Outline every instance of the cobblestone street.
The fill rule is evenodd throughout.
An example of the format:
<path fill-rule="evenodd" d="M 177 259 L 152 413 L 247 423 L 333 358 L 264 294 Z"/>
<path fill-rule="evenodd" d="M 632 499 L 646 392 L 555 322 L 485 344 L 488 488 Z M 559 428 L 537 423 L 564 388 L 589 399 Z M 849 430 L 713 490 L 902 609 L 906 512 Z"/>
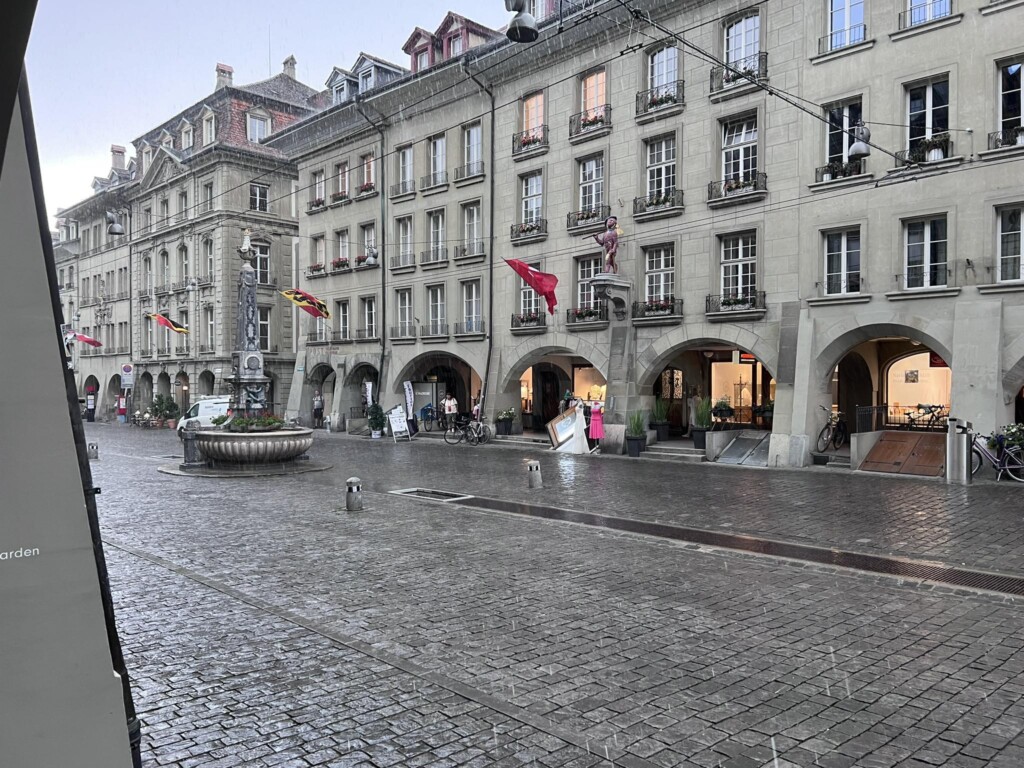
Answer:
<path fill-rule="evenodd" d="M 174 434 L 89 424 L 87 438 L 99 444 L 100 460 L 92 464 L 122 640 L 142 725 L 146 766 L 335 766 L 576 765 L 873 768 L 1024 765 L 1024 606 L 1019 599 L 574 525 L 438 504 L 386 493 L 417 486 L 887 555 L 920 558 L 1011 574 L 1024 573 L 1019 488 L 993 482 L 957 489 L 940 483 L 818 471 L 772 471 L 584 457 L 420 441 L 405 445 L 319 434 L 310 455 L 334 467 L 329 472 L 249 481 L 175 477 L 156 471 L 181 452 Z M 344 512 L 345 478 L 362 477 L 366 511 Z M 540 459 L 546 488 L 529 492 L 524 461 Z"/>

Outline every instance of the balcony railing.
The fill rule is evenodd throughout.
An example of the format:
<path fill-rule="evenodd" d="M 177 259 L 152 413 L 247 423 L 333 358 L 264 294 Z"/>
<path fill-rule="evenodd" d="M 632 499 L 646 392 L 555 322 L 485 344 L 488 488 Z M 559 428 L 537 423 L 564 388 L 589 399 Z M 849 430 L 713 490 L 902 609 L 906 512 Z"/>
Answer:
<path fill-rule="evenodd" d="M 156 286 L 154 290 L 156 295 L 166 294 L 170 292 L 171 288 L 170 283 L 164 283 Z"/>
<path fill-rule="evenodd" d="M 455 324 L 454 332 L 456 335 L 475 334 L 483 334 L 486 330 L 486 323 L 481 319 L 469 319 Z"/>
<path fill-rule="evenodd" d="M 649 299 L 645 301 L 632 302 L 632 318 L 639 319 L 658 317 L 677 317 L 683 315 L 683 300 L 670 297 L 663 299 Z"/>
<path fill-rule="evenodd" d="M 544 328 L 546 325 L 547 315 L 540 312 L 528 312 L 524 313 L 511 315 L 511 323 L 510 327 L 513 329 L 534 328 Z"/>
<path fill-rule="evenodd" d="M 750 291 L 721 295 L 707 295 L 706 300 L 706 313 L 728 312 L 733 311 L 766 310 L 766 295 L 764 291 L 758 291 L 750 290 Z"/>
<path fill-rule="evenodd" d="M 485 171 L 485 164 L 481 161 L 475 161 L 456 168 L 455 173 L 455 182 L 475 177 L 483 176 Z"/>
<path fill-rule="evenodd" d="M 432 188 L 448 184 L 448 175 L 447 171 L 439 171 L 421 177 L 420 187 L 422 191 Z"/>
<path fill-rule="evenodd" d="M 658 86 L 649 90 L 636 93 L 636 112 L 638 116 L 650 113 L 661 109 L 684 105 L 684 81 L 680 80 Z"/>
<path fill-rule="evenodd" d="M 191 278 L 186 278 L 186 279 L 179 281 L 174 282 L 172 285 L 172 291 L 182 291 L 186 290 L 190 287 L 191 283 Z"/>
<path fill-rule="evenodd" d="M 645 197 L 636 197 L 633 201 L 633 211 L 634 215 L 657 211 L 683 207 L 683 190 L 670 189 L 664 192 L 657 193 L 653 193 Z"/>
<path fill-rule="evenodd" d="M 848 273 L 846 274 L 840 274 L 826 275 L 824 281 L 817 284 L 823 297 L 833 297 L 859 294 L 862 286 L 861 276 L 857 273 Z"/>
<path fill-rule="evenodd" d="M 315 279 L 323 277 L 327 274 L 324 264 L 315 264 L 313 265 L 309 265 L 305 271 L 305 275 L 307 279 Z"/>
<path fill-rule="evenodd" d="M 325 344 L 329 342 L 330 338 L 329 332 L 324 329 L 322 330 L 314 331 L 307 333 L 307 343 L 312 344 Z"/>
<path fill-rule="evenodd" d="M 543 147 L 547 147 L 549 143 L 548 136 L 548 125 L 542 125 L 535 128 L 532 128 L 513 135 L 512 140 L 512 154 L 514 155 Z"/>
<path fill-rule="evenodd" d="M 157 355 L 170 355 L 170 347 L 166 345 L 157 345 Z"/>
<path fill-rule="evenodd" d="M 485 241 L 481 240 L 475 240 L 471 241 L 464 241 L 462 245 L 458 246 L 456 258 L 465 258 L 485 255 L 486 249 Z"/>
<path fill-rule="evenodd" d="M 710 182 L 708 186 L 708 200 L 712 201 L 750 193 L 767 191 L 767 179 L 766 174 L 757 172 L 727 180 Z"/>
<path fill-rule="evenodd" d="M 866 41 L 866 27 L 863 23 L 848 28 L 834 31 L 819 38 L 819 54 L 824 54 Z"/>
<path fill-rule="evenodd" d="M 864 173 L 864 168 L 863 161 L 858 159 L 847 162 L 834 161 L 817 168 L 815 172 L 815 182 L 818 183 L 832 181 L 858 175 Z"/>
<path fill-rule="evenodd" d="M 712 67 L 710 75 L 711 80 L 710 87 L 712 94 L 734 86 L 767 78 L 767 52 L 763 51 L 751 56 L 728 63 L 729 67 L 722 66 Z"/>
<path fill-rule="evenodd" d="M 420 257 L 420 264 L 435 264 L 448 261 L 447 247 L 434 247 L 421 252 Z"/>
<path fill-rule="evenodd" d="M 332 333 L 331 339 L 333 343 L 347 343 L 352 341 L 351 334 L 347 328 L 342 330 L 337 330 Z"/>
<path fill-rule="evenodd" d="M 210 354 L 214 353 L 215 349 L 214 344 L 201 344 L 199 348 L 200 354 Z"/>
<path fill-rule="evenodd" d="M 571 308 L 566 310 L 566 320 L 569 325 L 588 323 L 604 322 L 608 321 L 607 305 L 603 302 L 593 306 L 587 307 Z"/>
<path fill-rule="evenodd" d="M 894 275 L 895 289 L 899 291 L 909 291 L 933 288 L 940 288 L 955 287 L 954 273 L 947 262 L 936 262 L 938 263 L 906 267 L 906 273 Z"/>
<path fill-rule="evenodd" d="M 390 258 L 390 265 L 391 269 L 415 266 L 415 254 L 411 251 L 409 252 L 401 253 Z"/>
<path fill-rule="evenodd" d="M 394 339 L 412 339 L 416 338 L 416 328 L 414 324 L 410 323 L 406 323 L 390 327 L 389 335 Z"/>
<path fill-rule="evenodd" d="M 307 211 L 310 212 L 314 211 L 319 210 L 325 207 L 326 203 L 324 198 L 320 197 L 312 199 L 307 202 Z"/>
<path fill-rule="evenodd" d="M 1012 146 L 1020 146 L 1024 147 L 1024 126 L 1017 126 L 1012 128 L 1000 131 L 993 132 L 988 135 L 988 145 L 989 149 L 995 149 Z"/>
<path fill-rule="evenodd" d="M 953 12 L 953 5 L 952 0 L 935 0 L 933 2 L 917 5 L 899 14 L 899 30 L 906 29 L 950 16 Z"/>
<path fill-rule="evenodd" d="M 154 350 L 149 347 L 143 347 L 140 351 L 140 356 L 146 358 L 154 356 Z"/>
<path fill-rule="evenodd" d="M 567 216 L 567 229 L 573 229 L 597 225 L 601 225 L 610 217 L 610 206 L 606 205 L 601 205 L 580 211 L 570 212 Z"/>
<path fill-rule="evenodd" d="M 581 112 L 570 117 L 569 134 L 570 138 L 582 135 L 587 132 L 611 127 L 612 115 L 611 105 L 605 104 Z"/>
<path fill-rule="evenodd" d="M 421 326 L 421 337 L 426 338 L 448 336 L 449 332 L 447 323 L 441 322 L 435 322 Z"/>
<path fill-rule="evenodd" d="M 951 156 L 953 151 L 953 144 L 948 134 L 942 133 L 927 138 L 919 139 L 916 145 L 908 149 L 896 152 L 896 168 L 901 167 L 932 162 L 937 162 Z"/>
<path fill-rule="evenodd" d="M 415 180 L 407 180 L 391 185 L 390 190 L 390 197 L 395 197 L 407 194 L 411 194 L 415 192 Z"/>
<path fill-rule="evenodd" d="M 373 339 L 377 338 L 377 333 L 376 328 L 365 328 L 355 330 L 355 339 L 360 340 Z"/>
<path fill-rule="evenodd" d="M 511 239 L 514 241 L 547 234 L 548 230 L 548 225 L 547 220 L 538 218 L 531 221 L 518 224 L 511 225 L 510 230 Z"/>
<path fill-rule="evenodd" d="M 189 353 L 189 348 L 188 344 L 180 344 L 175 346 L 175 354 L 181 356 L 187 356 Z"/>

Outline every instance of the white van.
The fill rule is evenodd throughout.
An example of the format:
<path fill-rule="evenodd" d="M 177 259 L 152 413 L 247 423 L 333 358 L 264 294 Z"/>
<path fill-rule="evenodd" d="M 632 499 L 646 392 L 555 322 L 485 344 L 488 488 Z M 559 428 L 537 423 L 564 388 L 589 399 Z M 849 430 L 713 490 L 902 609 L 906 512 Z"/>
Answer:
<path fill-rule="evenodd" d="M 177 427 L 178 436 L 182 437 L 182 432 L 188 425 L 194 423 L 199 429 L 213 426 L 212 420 L 216 417 L 226 415 L 230 406 L 230 398 L 226 396 L 213 396 L 201 400 L 193 404 L 186 413 L 179 421 Z"/>

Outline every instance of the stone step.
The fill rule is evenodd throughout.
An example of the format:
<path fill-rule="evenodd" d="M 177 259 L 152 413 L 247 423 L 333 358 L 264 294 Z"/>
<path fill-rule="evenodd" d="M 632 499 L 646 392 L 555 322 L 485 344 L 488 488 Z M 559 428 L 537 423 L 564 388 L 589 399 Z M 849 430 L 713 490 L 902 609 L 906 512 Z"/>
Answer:
<path fill-rule="evenodd" d="M 668 444 L 657 443 L 652 445 L 648 445 L 646 449 L 648 452 L 684 456 L 705 456 L 705 450 L 686 446 L 675 446 Z"/>
<path fill-rule="evenodd" d="M 641 458 L 647 458 L 651 460 L 666 461 L 677 463 L 700 463 L 706 461 L 706 456 L 704 451 L 699 449 L 681 449 L 669 450 L 661 449 L 656 445 L 649 447 L 641 453 Z"/>

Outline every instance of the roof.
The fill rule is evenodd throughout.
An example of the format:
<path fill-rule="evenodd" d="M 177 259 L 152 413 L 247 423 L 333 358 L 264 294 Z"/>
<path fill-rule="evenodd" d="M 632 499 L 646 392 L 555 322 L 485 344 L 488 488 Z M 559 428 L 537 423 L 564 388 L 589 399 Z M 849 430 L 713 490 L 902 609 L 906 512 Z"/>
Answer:
<path fill-rule="evenodd" d="M 372 62 L 380 66 L 405 74 L 410 71 L 398 65 L 364 52 L 360 52 L 351 70 L 358 73 L 360 59 Z"/>
<path fill-rule="evenodd" d="M 318 91 L 283 73 L 279 73 L 271 78 L 251 84 L 242 86 L 231 86 L 236 90 L 302 107 L 308 107 L 312 99 L 318 95 Z"/>
<path fill-rule="evenodd" d="M 449 11 L 435 32 L 435 36 L 441 36 L 451 26 L 453 22 L 457 21 L 470 30 L 475 31 L 486 37 L 496 37 L 500 34 L 495 30 L 491 29 L 457 13 Z"/>
<path fill-rule="evenodd" d="M 433 41 L 434 35 L 421 27 L 416 27 L 405 43 L 403 44 L 402 49 L 405 53 L 410 54 L 412 53 L 412 46 L 417 43 L 419 38 L 424 37 L 429 41 Z"/>

